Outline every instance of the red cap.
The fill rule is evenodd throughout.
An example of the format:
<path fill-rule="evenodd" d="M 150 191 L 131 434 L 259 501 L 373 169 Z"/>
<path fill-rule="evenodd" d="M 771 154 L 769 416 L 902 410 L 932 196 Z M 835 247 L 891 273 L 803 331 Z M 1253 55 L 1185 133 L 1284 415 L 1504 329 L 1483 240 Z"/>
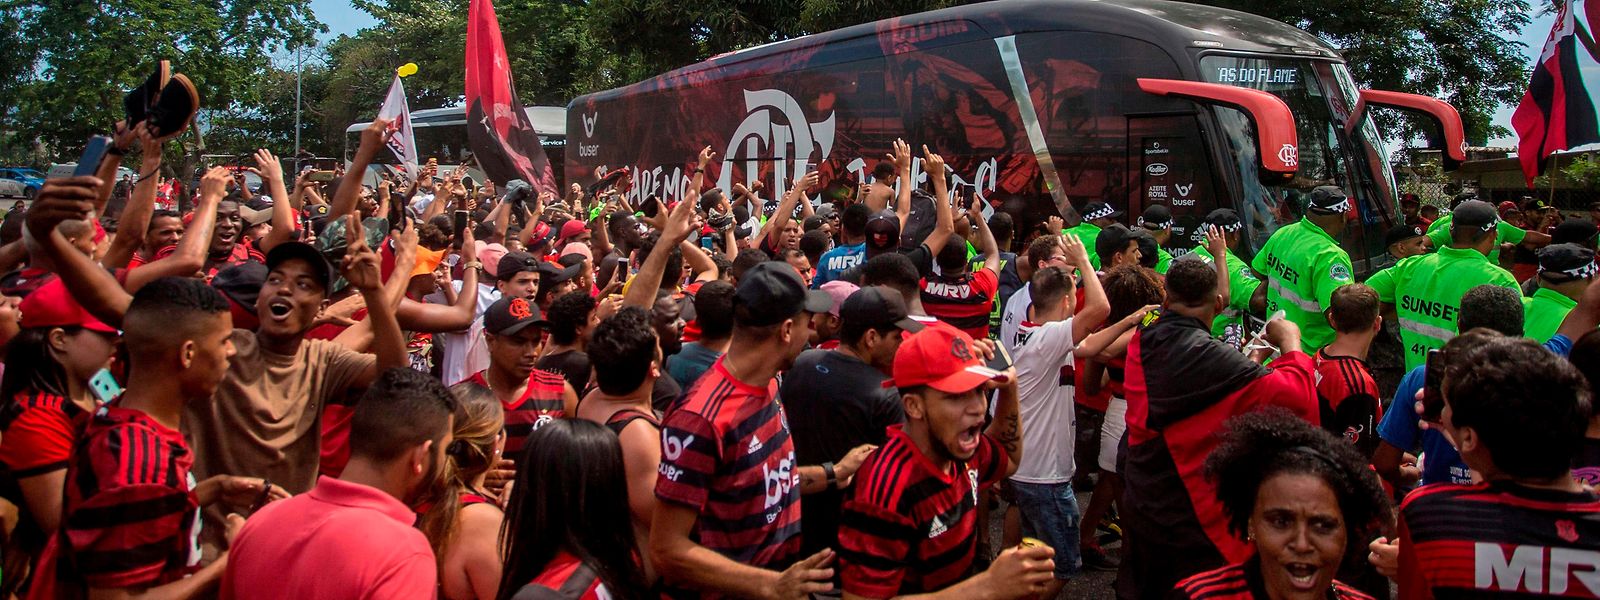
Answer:
<path fill-rule="evenodd" d="M 959 330 L 949 326 L 929 326 L 905 339 L 896 353 L 893 368 L 894 378 L 886 385 L 903 388 L 926 385 L 942 392 L 956 394 L 967 392 L 986 382 L 1001 377 L 1000 372 L 987 368 L 971 337 Z"/>
<path fill-rule="evenodd" d="M 1503 201 L 1498 206 L 1498 212 L 1502 218 L 1507 214 L 1513 212 L 1520 212 L 1520 210 L 1516 203 L 1511 201 Z"/>
<path fill-rule="evenodd" d="M 19 309 L 22 314 L 21 327 L 26 328 L 61 327 L 82 327 L 90 330 L 108 333 L 117 333 L 117 330 L 101 322 L 75 301 L 61 280 L 57 278 L 45 284 L 30 294 L 21 302 Z"/>
<path fill-rule="evenodd" d="M 582 233 L 587 230 L 586 224 L 576 218 L 565 222 L 561 227 L 558 239 L 564 240 L 572 238 Z"/>

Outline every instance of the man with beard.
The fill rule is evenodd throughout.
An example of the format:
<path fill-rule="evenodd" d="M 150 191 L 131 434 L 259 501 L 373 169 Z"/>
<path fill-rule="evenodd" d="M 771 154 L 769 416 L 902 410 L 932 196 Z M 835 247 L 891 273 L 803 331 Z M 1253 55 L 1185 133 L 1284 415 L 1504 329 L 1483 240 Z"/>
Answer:
<path fill-rule="evenodd" d="M 790 266 L 768 261 L 749 270 L 741 279 L 734 296 L 734 332 L 728 351 L 691 389 L 662 423 L 662 458 L 655 490 L 658 501 L 650 537 L 650 551 L 655 567 L 670 587 L 695 589 L 706 597 L 739 597 L 800 598 L 829 589 L 831 551 L 819 552 L 799 561 L 800 493 L 818 491 L 833 483 L 824 466 L 798 467 L 783 408 L 776 402 L 777 374 L 791 365 L 808 340 L 810 315 L 828 310 L 831 300 L 824 291 L 808 291 Z"/>
<path fill-rule="evenodd" d="M 436 378 L 404 367 L 384 371 L 355 411 L 352 423 L 350 461 L 339 478 L 322 477 L 310 492 L 270 505 L 251 518 L 237 535 L 225 575 L 220 596 L 239 600 L 316 598 L 337 599 L 375 598 L 432 600 L 436 594 L 437 565 L 426 536 L 413 527 L 414 507 L 424 502 L 457 501 L 434 497 L 442 488 L 445 453 L 452 441 L 454 399 Z"/>
<path fill-rule="evenodd" d="M 226 300 L 215 290 L 194 279 L 162 278 L 143 288 L 133 300 L 122 323 L 129 358 L 127 388 L 116 402 L 97 410 L 79 439 L 65 479 L 62 526 L 42 556 L 30 590 L 30 598 L 187 597 L 213 593 L 227 561 L 223 558 L 199 569 L 199 507 L 221 502 L 243 512 L 259 503 L 288 496 L 281 488 L 268 486 L 261 479 L 218 476 L 195 482 L 189 449 L 180 430 L 186 405 L 206 403 L 230 366 L 232 326 Z M 242 520 L 236 515 L 227 526 L 230 536 Z M 40 198 L 54 187 L 48 183 Z"/>
<path fill-rule="evenodd" d="M 883 385 L 892 373 L 895 355 L 902 342 L 902 332 L 920 332 L 925 326 L 910 318 L 900 294 L 890 288 L 868 286 L 848 296 L 838 310 L 842 325 L 838 347 L 831 350 L 812 349 L 801 354 L 783 378 L 780 395 L 795 441 L 797 458 L 801 464 L 820 464 L 837 459 L 864 443 L 875 446 L 885 443 L 887 428 L 905 420 L 898 392 Z M 840 507 L 847 493 L 831 487 L 806 499 L 802 506 L 802 553 L 820 551 L 837 543 Z M 855 471 L 844 471 L 835 466 L 835 480 L 848 481 Z"/>
<path fill-rule="evenodd" d="M 1052 548 L 1042 546 L 1010 548 L 1000 553 L 986 570 L 968 578 L 981 532 L 977 505 L 982 492 L 1016 471 L 1022 452 L 1016 371 L 999 372 L 985 367 L 982 351 L 966 333 L 941 325 L 926 328 L 905 340 L 896 352 L 893 367 L 895 385 L 905 408 L 906 424 L 890 427 L 886 443 L 861 467 L 852 498 L 845 503 L 840 520 L 839 542 L 844 599 L 889 598 L 913 594 L 934 594 L 954 598 L 1019 598 L 1036 596 L 1053 576 Z M 999 389 L 991 423 L 985 428 L 989 389 Z"/>

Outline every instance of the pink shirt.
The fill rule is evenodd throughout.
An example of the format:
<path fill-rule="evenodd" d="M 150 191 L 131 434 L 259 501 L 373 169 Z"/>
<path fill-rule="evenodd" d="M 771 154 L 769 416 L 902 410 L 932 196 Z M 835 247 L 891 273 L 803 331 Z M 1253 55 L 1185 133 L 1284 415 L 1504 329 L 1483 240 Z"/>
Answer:
<path fill-rule="evenodd" d="M 270 504 L 249 519 L 233 543 L 221 589 L 221 598 L 298 600 L 308 598 L 331 600 L 366 598 L 431 600 L 436 597 L 437 568 L 434 555 L 424 535 L 412 526 L 417 515 L 393 496 L 368 486 L 322 476 L 311 492 Z"/>

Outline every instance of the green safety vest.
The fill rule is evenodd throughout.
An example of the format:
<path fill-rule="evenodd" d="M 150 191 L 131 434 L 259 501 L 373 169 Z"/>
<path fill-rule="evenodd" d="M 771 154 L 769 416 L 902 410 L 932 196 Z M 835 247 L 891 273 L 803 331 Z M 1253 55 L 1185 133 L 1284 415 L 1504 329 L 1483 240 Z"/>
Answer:
<path fill-rule="evenodd" d="M 1407 370 L 1423 365 L 1429 350 L 1442 348 L 1445 343 L 1457 334 L 1457 323 L 1461 299 L 1472 288 L 1485 284 L 1497 285 L 1520 291 L 1514 277 L 1507 271 L 1489 262 L 1486 256 L 1472 249 L 1460 249 L 1444 246 L 1435 253 L 1409 257 L 1390 267 L 1374 274 L 1366 283 L 1377 291 L 1382 301 L 1396 305 Z"/>
<path fill-rule="evenodd" d="M 989 339 L 998 340 L 998 334 L 1003 316 L 1002 311 L 1002 304 L 998 296 L 998 289 L 991 299 L 993 305 L 990 317 Z M 984 268 L 985 257 L 981 256 L 969 257 L 969 267 L 971 272 L 975 273 Z M 996 270 L 997 275 L 1003 271 L 1009 261 L 1002 254 Z"/>
<path fill-rule="evenodd" d="M 1499 265 L 1499 245 L 1504 243 L 1519 244 L 1526 238 L 1527 231 L 1505 221 L 1500 221 L 1497 225 L 1497 233 L 1496 246 L 1491 252 L 1488 259 L 1492 264 Z M 1452 238 L 1450 227 L 1453 215 L 1446 214 L 1429 225 L 1426 234 L 1430 239 L 1435 249 L 1445 248 L 1451 244 Z"/>
<path fill-rule="evenodd" d="M 1214 336 L 1236 346 L 1242 346 L 1246 319 L 1251 299 L 1259 287 L 1261 283 L 1250 271 L 1246 263 L 1231 252 L 1227 252 L 1226 257 L 1229 280 L 1229 305 L 1213 320 L 1212 331 Z M 1190 254 L 1209 264 L 1214 264 L 1214 259 L 1206 248 L 1198 247 Z"/>
<path fill-rule="evenodd" d="M 1554 336 L 1569 312 L 1576 307 L 1576 301 L 1554 290 L 1540 287 L 1532 297 L 1524 300 L 1525 315 L 1524 328 L 1524 335 L 1542 344 Z"/>
<path fill-rule="evenodd" d="M 1092 266 L 1096 271 L 1101 268 L 1100 260 L 1097 254 L 1095 244 L 1101 228 L 1088 222 L 1081 222 L 1079 225 L 1062 231 L 1064 235 L 1070 234 L 1078 238 L 1085 247 Z"/>
<path fill-rule="evenodd" d="M 1172 255 L 1162 247 L 1158 245 L 1157 248 L 1158 256 L 1158 260 L 1154 269 L 1158 274 L 1165 275 L 1170 268 L 1170 264 L 1173 259 Z"/>
<path fill-rule="evenodd" d="M 1267 277 L 1266 310 L 1269 316 L 1279 310 L 1285 311 L 1285 317 L 1301 329 L 1303 351 L 1311 355 L 1334 340 L 1335 333 L 1323 314 L 1329 306 L 1333 289 L 1353 282 L 1352 264 L 1348 254 L 1331 236 L 1306 218 L 1276 230 L 1253 260 L 1252 267 Z"/>

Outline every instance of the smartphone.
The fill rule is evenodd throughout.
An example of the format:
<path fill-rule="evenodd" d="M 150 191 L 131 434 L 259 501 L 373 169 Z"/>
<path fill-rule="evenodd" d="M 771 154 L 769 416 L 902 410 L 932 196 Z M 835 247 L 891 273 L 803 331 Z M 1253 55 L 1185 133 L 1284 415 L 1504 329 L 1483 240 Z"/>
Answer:
<path fill-rule="evenodd" d="M 333 181 L 335 177 L 335 173 L 330 170 L 316 170 L 310 174 L 309 179 L 310 181 L 321 182 L 329 182 Z"/>
<path fill-rule="evenodd" d="M 614 280 L 620 283 L 626 281 L 629 274 L 629 264 L 630 262 L 628 258 L 619 258 L 616 263 L 614 269 Z"/>
<path fill-rule="evenodd" d="M 1442 385 L 1446 369 L 1446 356 L 1441 349 L 1428 350 L 1425 365 L 1425 375 L 1422 400 L 1423 408 L 1421 418 L 1426 421 L 1434 423 L 1441 423 L 1444 401 L 1442 395 Z"/>
<path fill-rule="evenodd" d="M 88 382 L 92 392 L 101 404 L 110 403 L 122 394 L 123 390 L 109 370 L 102 368 L 91 377 Z"/>
<path fill-rule="evenodd" d="M 96 135 L 88 139 L 84 150 L 78 160 L 73 176 L 90 176 L 95 175 L 109 150 L 112 141 L 110 137 Z"/>
<path fill-rule="evenodd" d="M 714 240 L 712 236 L 701 236 L 700 241 L 700 246 L 707 251 L 714 251 Z"/>
<path fill-rule="evenodd" d="M 468 224 L 469 214 L 466 210 L 456 210 L 453 214 L 453 230 L 455 238 L 458 242 L 458 244 L 461 239 Z"/>
<path fill-rule="evenodd" d="M 639 209 L 646 217 L 653 218 L 659 213 L 660 207 L 657 196 L 651 195 L 642 202 Z"/>
<path fill-rule="evenodd" d="M 1012 366 L 1012 360 L 1003 344 L 995 344 L 993 356 L 986 362 L 985 366 L 990 369 L 997 371 L 1003 372 Z"/>

